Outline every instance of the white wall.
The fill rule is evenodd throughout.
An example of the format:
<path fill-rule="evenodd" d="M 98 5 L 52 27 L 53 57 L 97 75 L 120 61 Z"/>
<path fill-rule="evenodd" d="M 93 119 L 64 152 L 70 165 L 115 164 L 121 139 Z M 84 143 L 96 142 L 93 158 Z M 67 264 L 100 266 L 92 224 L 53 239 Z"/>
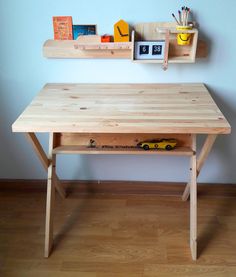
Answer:
<path fill-rule="evenodd" d="M 0 0 L 0 143 L 0 178 L 45 178 L 46 175 L 31 147 L 27 142 L 23 134 L 11 133 L 11 124 L 29 103 L 46 82 L 152 82 L 204 82 L 208 87 L 214 99 L 231 124 L 233 129 L 231 135 L 219 137 L 200 177 L 200 182 L 216 182 L 235 183 L 236 175 L 235 165 L 236 161 L 235 139 L 236 135 L 234 128 L 235 124 L 236 102 L 235 92 L 236 64 L 236 55 L 235 16 L 236 4 L 235 0 L 222 1 L 218 0 L 201 1 L 197 0 L 187 1 L 176 1 L 172 0 L 158 1 L 154 0 L 138 1 L 133 0 L 112 2 L 103 0 L 80 1 L 72 0 L 63 1 L 61 0 L 41 1 L 24 0 L 18 1 L 10 0 L 6 1 Z M 208 58 L 191 65 L 171 65 L 166 73 L 162 70 L 160 65 L 149 65 L 134 64 L 127 60 L 53 60 L 42 58 L 42 46 L 45 40 L 53 37 L 52 20 L 52 15 L 72 15 L 74 23 L 97 23 L 99 34 L 112 33 L 114 23 L 122 18 L 131 23 L 161 21 L 172 21 L 171 13 L 176 12 L 183 5 L 189 5 L 194 12 L 195 18 L 200 25 L 200 35 L 209 42 L 210 53 Z M 178 158 L 134 156 L 67 156 L 59 159 L 58 172 L 61 178 L 71 179 L 156 180 L 183 181 L 188 178 L 184 167 L 189 161 L 185 158 Z M 47 135 L 40 134 L 40 139 L 47 150 Z M 200 137 L 199 144 L 203 141 Z"/>

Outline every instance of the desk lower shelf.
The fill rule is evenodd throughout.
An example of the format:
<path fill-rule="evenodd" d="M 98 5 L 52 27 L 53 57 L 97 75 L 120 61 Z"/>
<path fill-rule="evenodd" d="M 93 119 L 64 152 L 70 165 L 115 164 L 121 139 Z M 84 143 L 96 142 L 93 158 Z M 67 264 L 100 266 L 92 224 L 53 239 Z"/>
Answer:
<path fill-rule="evenodd" d="M 150 155 L 158 155 L 179 156 L 191 156 L 193 153 L 192 149 L 188 147 L 179 147 L 175 149 L 169 151 L 165 150 L 148 150 L 146 151 L 142 149 L 134 147 L 117 147 L 113 148 L 107 147 L 100 147 L 92 148 L 85 146 L 80 146 L 74 145 L 76 146 L 70 145 L 72 146 L 59 146 L 53 149 L 53 153 L 56 154 L 109 154 L 121 154 L 126 155 L 124 154 L 137 155 L 147 154 Z"/>

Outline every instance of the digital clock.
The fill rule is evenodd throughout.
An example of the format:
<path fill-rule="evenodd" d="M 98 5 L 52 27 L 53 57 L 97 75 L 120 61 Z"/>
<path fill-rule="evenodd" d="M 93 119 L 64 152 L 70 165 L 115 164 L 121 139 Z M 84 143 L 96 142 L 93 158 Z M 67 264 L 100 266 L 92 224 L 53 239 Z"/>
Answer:
<path fill-rule="evenodd" d="M 159 60 L 164 59 L 164 53 L 165 45 L 165 41 L 138 41 L 134 43 L 136 44 L 135 45 L 134 58 L 137 60 L 146 60 L 155 59 Z"/>

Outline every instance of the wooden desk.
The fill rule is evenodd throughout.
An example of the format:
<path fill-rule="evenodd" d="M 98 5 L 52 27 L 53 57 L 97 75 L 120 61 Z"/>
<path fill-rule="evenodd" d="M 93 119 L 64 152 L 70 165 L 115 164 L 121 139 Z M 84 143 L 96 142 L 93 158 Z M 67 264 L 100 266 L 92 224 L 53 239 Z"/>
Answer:
<path fill-rule="evenodd" d="M 24 132 L 32 144 L 43 165 L 48 172 L 46 219 L 45 244 L 45 257 L 48 257 L 53 245 L 53 211 L 55 188 L 63 198 L 65 193 L 56 174 L 56 155 L 61 153 L 66 154 L 145 154 L 150 155 L 154 154 L 169 155 L 186 155 L 190 157 L 190 178 L 183 195 L 183 200 L 187 200 L 190 192 L 190 246 L 193 260 L 197 259 L 197 184 L 196 180 L 218 134 L 229 134 L 232 129 L 203 84 L 47 84 L 15 122 L 12 127 L 13 132 Z M 172 138 L 178 139 L 178 146 L 175 150 L 169 151 L 153 150 L 145 151 L 135 147 L 139 141 L 158 138 Z M 34 132 L 45 132 L 50 133 L 49 144 L 49 155 L 45 154 Z M 206 139 L 198 157 L 196 157 L 196 138 L 197 134 L 207 134 Z"/>

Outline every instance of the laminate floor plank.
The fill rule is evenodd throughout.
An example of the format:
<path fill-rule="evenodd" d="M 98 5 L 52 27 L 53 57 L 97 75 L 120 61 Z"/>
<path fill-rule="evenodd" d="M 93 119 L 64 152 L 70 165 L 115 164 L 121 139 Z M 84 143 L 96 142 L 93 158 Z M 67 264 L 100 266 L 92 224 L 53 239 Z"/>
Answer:
<path fill-rule="evenodd" d="M 200 193 L 198 200 L 198 233 L 199 257 L 196 262 L 192 261 L 189 246 L 189 202 L 182 202 L 180 195 L 176 195 L 176 190 L 173 196 L 153 195 L 109 194 L 79 194 L 74 188 L 65 200 L 61 200 L 57 195 L 55 206 L 55 243 L 54 250 L 47 260 L 43 256 L 45 213 L 45 203 L 46 199 L 45 190 L 30 189 L 29 183 L 25 190 L 14 190 L 0 189 L 0 276 L 7 277 L 55 276 L 60 277 L 142 277 L 165 276 L 199 276 L 230 277 L 236 276 L 236 201 L 235 187 L 227 187 L 222 195 L 209 192 L 205 194 Z"/>

